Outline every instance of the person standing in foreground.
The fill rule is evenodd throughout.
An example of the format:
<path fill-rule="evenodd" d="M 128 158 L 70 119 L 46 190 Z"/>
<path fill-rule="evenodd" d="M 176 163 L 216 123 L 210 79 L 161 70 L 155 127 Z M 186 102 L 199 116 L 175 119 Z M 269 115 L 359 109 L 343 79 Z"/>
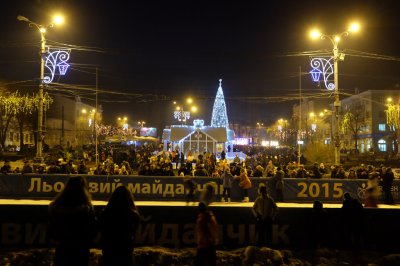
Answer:
<path fill-rule="evenodd" d="M 258 233 L 258 240 L 257 244 L 260 246 L 265 246 L 265 245 L 270 247 L 272 244 L 272 230 L 273 222 L 278 212 L 278 208 L 274 200 L 270 196 L 267 192 L 267 187 L 262 184 L 259 188 L 259 195 L 256 199 L 253 205 L 252 210 L 257 220 L 256 226 Z"/>
<path fill-rule="evenodd" d="M 135 234 L 140 222 L 140 216 L 135 205 L 133 197 L 129 190 L 124 186 L 120 186 L 113 192 L 107 205 L 99 217 L 99 227 L 101 234 L 101 242 L 103 257 L 103 266 L 119 265 L 120 266 L 130 266 L 134 265 L 133 248 L 134 250 L 134 240 Z"/>
<path fill-rule="evenodd" d="M 194 265 L 199 266 L 212 266 L 216 265 L 216 246 L 218 242 L 218 226 L 217 221 L 213 213 L 208 210 L 206 205 L 204 202 L 200 202 L 198 206 L 199 213 L 197 217 L 195 231 L 197 246 L 197 251 Z"/>
<path fill-rule="evenodd" d="M 90 245 L 96 235 L 95 226 L 95 216 L 93 207 L 91 203 L 91 197 L 88 190 L 86 179 L 81 176 L 70 177 L 61 193 L 49 204 L 49 234 L 51 239 L 56 242 L 56 247 L 54 261 L 54 266 L 85 266 L 89 265 Z"/>

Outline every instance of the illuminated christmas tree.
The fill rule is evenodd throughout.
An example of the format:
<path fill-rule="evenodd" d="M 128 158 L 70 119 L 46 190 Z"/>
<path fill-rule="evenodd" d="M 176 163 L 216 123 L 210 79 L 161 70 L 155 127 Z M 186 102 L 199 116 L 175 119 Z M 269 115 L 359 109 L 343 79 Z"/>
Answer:
<path fill-rule="evenodd" d="M 219 79 L 220 84 L 218 89 L 213 108 L 211 123 L 212 128 L 213 127 L 223 127 L 228 128 L 229 124 L 228 125 L 228 120 L 225 101 L 223 92 L 221 84 L 223 79 Z"/>

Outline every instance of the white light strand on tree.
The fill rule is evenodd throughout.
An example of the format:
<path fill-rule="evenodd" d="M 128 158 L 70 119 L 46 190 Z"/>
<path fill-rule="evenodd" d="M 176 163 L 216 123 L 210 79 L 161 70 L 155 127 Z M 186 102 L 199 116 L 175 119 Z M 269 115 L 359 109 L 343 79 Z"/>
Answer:
<path fill-rule="evenodd" d="M 211 126 L 214 127 L 223 127 L 228 128 L 229 124 L 228 125 L 228 120 L 225 101 L 221 83 L 222 83 L 222 79 L 219 79 L 220 84 L 217 93 L 214 103 L 211 122 Z"/>

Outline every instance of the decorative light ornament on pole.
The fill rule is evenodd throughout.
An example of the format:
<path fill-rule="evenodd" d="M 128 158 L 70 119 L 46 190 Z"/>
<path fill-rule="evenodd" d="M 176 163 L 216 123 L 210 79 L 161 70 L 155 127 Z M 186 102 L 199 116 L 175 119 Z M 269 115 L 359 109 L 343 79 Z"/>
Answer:
<path fill-rule="evenodd" d="M 52 22 L 45 26 L 32 21 L 22 15 L 18 15 L 17 18 L 19 21 L 28 22 L 29 27 L 33 27 L 37 29 L 41 36 L 40 55 L 41 60 L 40 67 L 40 79 L 38 96 L 39 100 L 38 105 L 38 119 L 37 142 L 37 149 L 35 161 L 38 162 L 42 162 L 43 160 L 42 152 L 44 136 L 43 131 L 43 112 L 44 96 L 43 92 L 45 85 L 51 83 L 58 68 L 60 75 L 65 75 L 66 72 L 69 66 L 70 65 L 66 63 L 69 58 L 70 50 L 66 49 L 51 49 L 54 51 L 50 51 L 49 46 L 46 54 L 46 41 L 45 34 L 49 28 L 54 27 L 54 25 L 59 25 L 63 23 L 64 19 L 58 15 L 54 17 Z M 50 71 L 50 75 L 45 75 L 45 67 Z"/>
<path fill-rule="evenodd" d="M 174 118 L 181 122 L 181 125 L 186 124 L 186 121 L 190 119 L 191 111 L 192 113 L 197 112 L 197 108 L 196 106 L 192 106 L 190 107 L 190 111 L 185 111 L 183 107 L 184 106 L 177 106 L 175 111 L 174 112 Z M 186 100 L 187 104 L 191 105 L 193 102 L 192 98 L 189 98 Z M 177 103 L 175 100 L 172 104 L 177 105 Z"/>
<path fill-rule="evenodd" d="M 322 33 L 317 30 L 310 31 L 310 37 L 314 39 L 327 39 L 332 42 L 333 48 L 333 56 L 328 59 L 323 57 L 311 59 L 311 65 L 313 68 L 310 72 L 314 81 L 319 81 L 322 74 L 325 86 L 329 90 L 334 90 L 335 125 L 334 141 L 335 151 L 335 165 L 340 164 L 340 147 L 339 124 L 339 115 L 340 101 L 339 96 L 338 73 L 338 60 L 344 60 L 344 54 L 339 52 L 338 45 L 342 37 L 346 37 L 352 32 L 358 31 L 360 27 L 358 23 L 354 23 L 350 25 L 348 30 L 343 32 L 339 34 L 331 35 L 327 35 Z M 333 61 L 333 69 L 334 79 L 332 84 L 329 79 L 332 74 L 332 59 Z"/>

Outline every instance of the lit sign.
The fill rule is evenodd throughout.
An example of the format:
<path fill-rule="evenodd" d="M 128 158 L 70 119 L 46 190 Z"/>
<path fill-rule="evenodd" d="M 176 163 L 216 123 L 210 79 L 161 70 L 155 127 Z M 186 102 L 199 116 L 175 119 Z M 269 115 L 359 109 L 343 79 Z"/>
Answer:
<path fill-rule="evenodd" d="M 239 145 L 249 145 L 250 141 L 250 139 L 248 138 L 235 138 L 234 143 L 234 144 Z"/>
<path fill-rule="evenodd" d="M 267 147 L 277 147 L 279 146 L 279 142 L 277 141 L 262 141 L 261 144 L 262 146 Z"/>
<path fill-rule="evenodd" d="M 65 75 L 70 65 L 67 62 L 69 58 L 70 54 L 70 50 L 65 50 L 65 49 L 50 51 L 50 49 L 48 49 L 48 53 L 45 57 L 45 66 L 50 73 L 45 73 L 44 77 L 43 82 L 44 83 L 48 84 L 52 82 L 56 73 L 57 69 L 60 75 Z"/>
<path fill-rule="evenodd" d="M 333 58 L 332 57 L 326 58 L 320 57 L 322 58 L 312 58 L 311 61 L 311 65 L 313 69 L 309 72 L 311 75 L 314 82 L 319 82 L 322 74 L 322 76 L 326 89 L 330 90 L 334 90 L 335 89 L 335 85 L 332 81 L 331 77 L 334 73 L 334 71 L 332 63 Z"/>

